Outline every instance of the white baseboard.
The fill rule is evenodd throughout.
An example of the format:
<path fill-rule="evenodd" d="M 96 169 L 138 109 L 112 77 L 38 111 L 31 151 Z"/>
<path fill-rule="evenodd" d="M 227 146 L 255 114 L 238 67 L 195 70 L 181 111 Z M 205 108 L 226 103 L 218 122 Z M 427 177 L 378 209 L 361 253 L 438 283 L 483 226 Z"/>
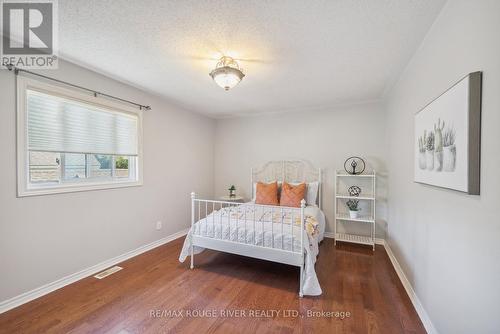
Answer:
<path fill-rule="evenodd" d="M 189 229 L 186 229 L 173 234 L 120 255 L 90 267 L 47 284 L 4 301 L 0 302 L 0 314 L 21 305 L 75 282 L 92 275 L 126 260 L 136 256 L 181 237 L 187 234 Z"/>
<path fill-rule="evenodd" d="M 324 237 L 327 238 L 334 238 L 334 233 L 332 232 L 326 232 L 325 230 L 324 235 Z"/>
<path fill-rule="evenodd" d="M 423 324 L 428 334 L 438 334 L 438 332 L 434 326 L 413 288 L 408 280 L 395 256 L 394 255 L 389 245 L 385 240 L 380 238 L 376 238 L 375 241 L 376 244 L 383 245 L 394 268 L 413 305 Z M 325 232 L 324 235 L 325 238 L 334 238 L 334 232 Z"/>
<path fill-rule="evenodd" d="M 388 243 L 384 241 L 384 247 L 395 270 L 410 299 L 425 328 L 428 334 L 438 334 L 438 332 L 434 326 L 428 314 L 421 303 L 411 284 L 410 283 L 400 265 L 393 253 Z"/>

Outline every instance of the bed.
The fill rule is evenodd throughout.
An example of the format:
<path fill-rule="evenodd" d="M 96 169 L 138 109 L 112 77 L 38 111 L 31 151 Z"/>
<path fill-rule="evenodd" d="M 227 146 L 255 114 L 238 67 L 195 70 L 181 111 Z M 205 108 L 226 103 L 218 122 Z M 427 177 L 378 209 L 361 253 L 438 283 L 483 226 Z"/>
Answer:
<path fill-rule="evenodd" d="M 313 204 L 302 200 L 301 207 L 286 207 L 255 204 L 253 200 L 246 203 L 238 203 L 203 199 L 197 198 L 195 193 L 191 193 L 191 210 L 192 222 L 178 260 L 183 263 L 189 255 L 191 261 L 190 268 L 194 269 L 194 255 L 199 253 L 206 249 L 211 249 L 300 267 L 299 282 L 299 296 L 309 295 L 316 296 L 322 293 L 315 271 L 314 265 L 319 252 L 319 243 L 324 238 L 325 216 L 321 209 L 321 170 L 314 168 L 304 161 L 272 161 L 257 169 L 252 169 L 251 174 L 252 198 L 254 198 L 255 182 L 280 182 L 317 184 L 317 188 L 311 187 L 316 193 Z"/>

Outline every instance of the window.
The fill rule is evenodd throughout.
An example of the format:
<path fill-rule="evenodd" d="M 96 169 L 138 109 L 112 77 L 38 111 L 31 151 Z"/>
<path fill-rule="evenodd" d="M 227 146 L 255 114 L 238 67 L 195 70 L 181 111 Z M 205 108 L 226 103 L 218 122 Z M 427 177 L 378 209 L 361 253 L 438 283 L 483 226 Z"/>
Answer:
<path fill-rule="evenodd" d="M 24 77 L 18 77 L 18 195 L 22 196 L 132 186 L 142 184 L 141 151 L 142 117 L 141 112 L 102 98 L 98 98 Z"/>

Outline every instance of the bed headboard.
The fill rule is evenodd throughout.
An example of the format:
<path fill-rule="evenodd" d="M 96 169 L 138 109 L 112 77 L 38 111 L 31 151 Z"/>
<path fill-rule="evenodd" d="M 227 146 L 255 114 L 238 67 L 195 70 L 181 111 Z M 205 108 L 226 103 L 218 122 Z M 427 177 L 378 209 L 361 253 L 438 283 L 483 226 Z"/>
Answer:
<path fill-rule="evenodd" d="M 270 161 L 259 168 L 251 168 L 251 186 L 252 198 L 255 196 L 253 185 L 256 182 L 269 182 L 276 181 L 281 182 L 285 181 L 290 183 L 295 182 L 319 182 L 318 197 L 317 204 L 321 210 L 322 185 L 321 178 L 321 169 L 313 167 L 311 164 L 306 161 L 300 160 L 286 161 L 288 160 L 282 160 L 278 161 Z"/>

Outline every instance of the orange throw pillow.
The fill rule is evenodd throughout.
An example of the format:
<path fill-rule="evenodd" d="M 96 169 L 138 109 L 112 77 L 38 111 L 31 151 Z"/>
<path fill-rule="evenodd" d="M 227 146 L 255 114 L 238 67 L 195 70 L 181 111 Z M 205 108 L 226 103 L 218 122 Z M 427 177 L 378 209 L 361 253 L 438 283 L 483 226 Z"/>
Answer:
<path fill-rule="evenodd" d="M 306 188 L 306 184 L 302 183 L 295 186 L 288 183 L 284 182 L 282 186 L 281 192 L 280 205 L 290 207 L 301 207 L 301 201 L 305 198 Z"/>
<path fill-rule="evenodd" d="M 267 183 L 258 182 L 256 186 L 256 197 L 255 204 L 272 205 L 279 205 L 278 196 L 278 186 L 277 182 L 266 184 Z"/>

